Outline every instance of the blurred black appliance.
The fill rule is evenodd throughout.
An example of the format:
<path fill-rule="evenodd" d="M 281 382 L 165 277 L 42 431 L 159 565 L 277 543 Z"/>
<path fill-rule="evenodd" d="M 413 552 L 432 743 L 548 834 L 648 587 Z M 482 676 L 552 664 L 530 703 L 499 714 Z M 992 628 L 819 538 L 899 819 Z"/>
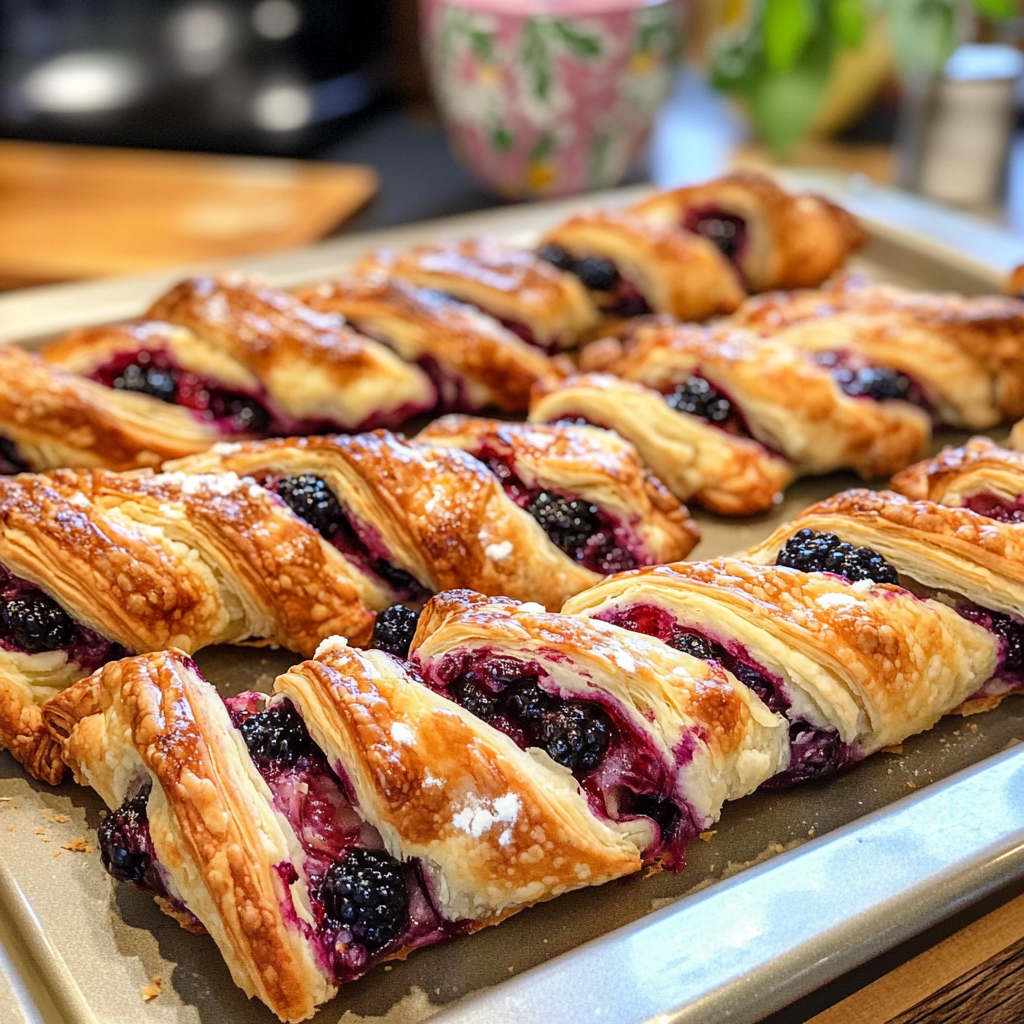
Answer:
<path fill-rule="evenodd" d="M 389 4 L 383 0 L 0 0 L 0 136 L 35 140 L 252 153 L 298 153 L 334 136 L 380 98 L 386 75 L 386 30 Z"/>

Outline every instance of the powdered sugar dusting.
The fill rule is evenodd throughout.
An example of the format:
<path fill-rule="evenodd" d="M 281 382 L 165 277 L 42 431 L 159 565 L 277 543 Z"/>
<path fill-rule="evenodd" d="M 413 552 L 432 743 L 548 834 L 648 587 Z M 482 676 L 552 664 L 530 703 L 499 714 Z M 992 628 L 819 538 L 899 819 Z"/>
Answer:
<path fill-rule="evenodd" d="M 512 825 L 517 821 L 521 810 L 521 802 L 518 796 L 512 793 L 508 793 L 489 802 L 470 797 L 469 803 L 452 817 L 453 826 L 477 840 L 497 824 Z M 504 846 L 509 844 L 512 838 L 511 829 L 505 828 L 499 838 L 499 844 Z"/>
<path fill-rule="evenodd" d="M 504 542 L 488 544 L 483 551 L 487 557 L 494 561 L 500 561 L 508 557 L 513 552 L 513 544 L 509 541 L 502 541 Z"/>
<path fill-rule="evenodd" d="M 402 722 L 395 722 L 391 728 L 391 735 L 395 742 L 404 745 L 409 745 L 413 743 L 415 739 L 415 735 L 412 729 L 406 724 Z"/>

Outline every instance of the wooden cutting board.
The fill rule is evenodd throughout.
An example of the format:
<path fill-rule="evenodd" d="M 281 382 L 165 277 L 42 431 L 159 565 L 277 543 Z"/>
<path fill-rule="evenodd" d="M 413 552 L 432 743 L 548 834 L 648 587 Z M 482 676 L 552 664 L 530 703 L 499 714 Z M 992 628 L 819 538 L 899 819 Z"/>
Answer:
<path fill-rule="evenodd" d="M 145 271 L 167 266 L 205 262 L 306 245 L 328 233 L 374 196 L 380 182 L 372 167 L 280 159 L 220 156 L 0 141 L 0 288 Z"/>

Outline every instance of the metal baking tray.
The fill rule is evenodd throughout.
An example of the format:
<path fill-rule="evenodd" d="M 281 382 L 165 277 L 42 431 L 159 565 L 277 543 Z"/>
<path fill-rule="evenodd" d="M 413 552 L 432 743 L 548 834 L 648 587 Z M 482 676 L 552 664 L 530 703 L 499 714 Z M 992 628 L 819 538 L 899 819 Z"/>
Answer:
<path fill-rule="evenodd" d="M 1024 700 L 1011 697 L 997 710 L 968 719 L 948 718 L 895 753 L 882 753 L 829 781 L 788 791 L 765 791 L 728 805 L 708 842 L 694 842 L 685 872 L 638 875 L 532 907 L 497 927 L 377 968 L 318 1011 L 316 1024 L 366 1021 L 411 1024 L 435 1013 L 439 1022 L 684 1022 L 749 1024 L 1024 875 Z M 227 1021 L 272 1024 L 273 1015 L 237 990 L 210 938 L 188 935 L 131 886 L 115 885 L 102 871 L 98 854 L 62 848 L 80 838 L 93 847 L 102 803 L 72 782 L 52 789 L 26 777 L 7 754 L 0 754 L 0 1021 L 16 1024 L 220 1024 Z M 905 195 L 831 178 L 809 182 L 834 194 L 863 218 L 873 242 L 856 263 L 882 278 L 915 287 L 976 293 L 996 289 L 1005 271 L 1024 256 L 1024 243 L 989 225 Z M 518 207 L 370 235 L 354 236 L 302 251 L 234 263 L 284 286 L 327 277 L 370 248 L 485 230 L 508 236 L 528 235 L 581 205 L 629 203 L 636 189 L 588 199 Z M 0 337 L 32 346 L 72 326 L 135 314 L 185 270 L 0 296 Z M 696 557 L 733 553 L 754 543 L 807 504 L 858 483 L 852 476 L 838 474 L 798 482 L 770 515 L 731 523 L 697 513 L 704 536 Z M 197 657 L 207 675 L 225 690 L 267 689 L 276 674 L 297 659 L 290 652 L 213 648 Z M 947 431 L 935 446 L 965 439 Z"/>

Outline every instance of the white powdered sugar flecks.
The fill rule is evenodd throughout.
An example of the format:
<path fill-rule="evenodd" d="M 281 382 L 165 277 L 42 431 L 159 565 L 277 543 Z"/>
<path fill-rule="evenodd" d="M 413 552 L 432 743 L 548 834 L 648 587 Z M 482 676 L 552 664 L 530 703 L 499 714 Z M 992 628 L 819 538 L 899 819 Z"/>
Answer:
<path fill-rule="evenodd" d="M 395 722 L 391 728 L 391 735 L 395 742 L 404 745 L 411 745 L 414 741 L 415 735 L 412 729 L 406 724 L 402 722 Z"/>
<path fill-rule="evenodd" d="M 619 651 L 613 655 L 613 659 L 616 665 L 623 671 L 629 673 L 635 673 L 637 668 L 635 660 L 627 653 Z"/>
<path fill-rule="evenodd" d="M 442 788 L 445 784 L 445 780 L 432 775 L 428 769 L 424 774 L 422 780 L 422 786 L 429 788 Z"/>
<path fill-rule="evenodd" d="M 241 450 L 242 446 L 240 442 L 219 442 L 213 445 L 212 450 L 215 454 L 224 455 L 229 455 Z"/>
<path fill-rule="evenodd" d="M 477 840 L 495 824 L 513 825 L 517 820 L 521 809 L 520 797 L 512 793 L 508 793 L 488 803 L 471 797 L 470 802 L 453 816 L 452 821 L 453 825 Z M 508 833 L 509 838 L 503 842 L 499 836 L 499 844 L 506 845 L 511 841 L 511 829 L 504 829 L 503 834 Z"/>
<path fill-rule="evenodd" d="M 483 551 L 487 557 L 494 561 L 501 561 L 510 555 L 513 550 L 513 544 L 509 541 L 502 541 L 504 542 L 488 544 Z"/>
<path fill-rule="evenodd" d="M 546 612 L 546 609 L 541 604 L 534 602 L 523 602 L 519 607 L 520 611 L 536 614 L 542 614 Z"/>
<path fill-rule="evenodd" d="M 822 607 L 845 607 L 857 605 L 856 599 L 847 594 L 838 593 L 820 595 L 815 599 L 815 603 Z"/>
<path fill-rule="evenodd" d="M 875 581 L 868 579 L 856 581 L 852 585 L 852 589 L 860 593 L 866 593 L 871 591 L 875 585 Z"/>

